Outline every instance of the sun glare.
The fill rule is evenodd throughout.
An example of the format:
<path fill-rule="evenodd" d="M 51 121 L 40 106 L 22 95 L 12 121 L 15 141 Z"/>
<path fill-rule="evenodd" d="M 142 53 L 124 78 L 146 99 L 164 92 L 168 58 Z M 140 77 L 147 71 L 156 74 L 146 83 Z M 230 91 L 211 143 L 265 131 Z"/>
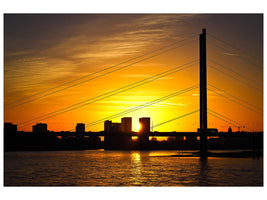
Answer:
<path fill-rule="evenodd" d="M 136 127 L 139 132 L 141 128 L 141 124 L 139 122 L 136 126 Z"/>

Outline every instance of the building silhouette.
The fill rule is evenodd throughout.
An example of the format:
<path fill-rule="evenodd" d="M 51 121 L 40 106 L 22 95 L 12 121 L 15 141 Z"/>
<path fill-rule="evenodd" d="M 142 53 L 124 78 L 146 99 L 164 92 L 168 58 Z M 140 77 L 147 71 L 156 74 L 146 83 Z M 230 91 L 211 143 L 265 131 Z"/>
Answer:
<path fill-rule="evenodd" d="M 44 134 L 48 132 L 47 128 L 47 124 L 43 123 L 39 123 L 37 124 L 32 126 L 32 132 L 35 133 L 40 134 Z"/>
<path fill-rule="evenodd" d="M 128 149 L 131 142 L 131 137 L 130 133 L 131 127 L 131 118 L 124 118 L 120 120 L 123 122 L 121 123 L 112 123 L 112 121 L 108 120 L 107 119 L 104 123 L 104 133 L 105 135 L 104 139 L 104 143 L 105 149 Z M 126 130 L 128 132 L 126 132 L 122 130 Z"/>
<path fill-rule="evenodd" d="M 7 122 L 8 123 L 4 123 L 4 148 L 6 151 L 9 147 L 14 146 L 16 146 L 12 143 L 14 143 L 14 139 L 16 139 L 17 133 L 17 125 Z"/>
<path fill-rule="evenodd" d="M 121 123 L 112 123 L 111 126 L 111 132 L 115 133 L 122 132 L 121 125 Z"/>
<path fill-rule="evenodd" d="M 125 117 L 121 119 L 121 131 L 127 133 L 133 132 L 132 131 L 132 118 L 130 117 Z"/>
<path fill-rule="evenodd" d="M 146 145 L 149 141 L 150 125 L 150 118 L 148 117 L 142 117 L 144 118 L 139 118 L 139 121 L 140 127 L 138 140 L 139 140 L 141 146 Z"/>
<path fill-rule="evenodd" d="M 9 122 L 5 122 L 7 123 L 4 123 L 4 133 L 7 134 L 16 134 L 17 132 L 17 125 L 13 124 Z"/>
<path fill-rule="evenodd" d="M 107 120 L 104 122 L 104 132 L 111 132 L 112 122 L 113 121 Z"/>
<path fill-rule="evenodd" d="M 80 134 L 85 133 L 85 124 L 83 123 L 77 123 L 76 128 L 76 133 Z"/>
<path fill-rule="evenodd" d="M 144 118 L 139 118 L 139 122 L 141 126 L 141 127 L 139 132 L 144 133 L 149 133 L 150 131 L 150 118 L 148 117 L 142 117 Z"/>
<path fill-rule="evenodd" d="M 110 133 L 113 132 L 113 133 L 116 132 L 122 132 L 122 127 L 121 125 L 123 124 L 119 123 L 112 123 L 112 121 L 108 120 L 107 119 L 104 123 L 104 132 Z"/>

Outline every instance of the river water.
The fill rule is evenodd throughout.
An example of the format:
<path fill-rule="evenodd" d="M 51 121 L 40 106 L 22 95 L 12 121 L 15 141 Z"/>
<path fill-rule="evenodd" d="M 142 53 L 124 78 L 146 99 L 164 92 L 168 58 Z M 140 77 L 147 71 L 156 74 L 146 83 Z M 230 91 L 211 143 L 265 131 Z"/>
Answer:
<path fill-rule="evenodd" d="M 5 152 L 4 159 L 4 185 L 7 186 L 263 186 L 263 159 L 243 158 L 210 158 L 206 161 L 202 161 L 197 157 L 175 157 L 175 155 L 182 154 L 186 154 L 186 152 L 168 151 L 117 151 L 90 150 L 86 151 L 38 151 L 32 152 Z"/>

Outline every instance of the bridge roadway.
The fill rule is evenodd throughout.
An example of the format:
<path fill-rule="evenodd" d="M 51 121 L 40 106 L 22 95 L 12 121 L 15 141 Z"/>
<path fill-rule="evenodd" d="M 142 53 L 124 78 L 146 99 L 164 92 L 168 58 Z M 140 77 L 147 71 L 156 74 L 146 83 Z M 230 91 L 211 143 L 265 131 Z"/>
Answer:
<path fill-rule="evenodd" d="M 188 137 L 196 136 L 200 136 L 200 133 L 196 132 L 151 132 L 150 131 L 149 136 L 160 137 L 168 137 L 172 136 L 181 137 L 185 136 Z M 82 134 L 78 134 L 75 132 L 50 132 L 50 135 L 63 136 L 105 136 L 105 132 L 101 131 L 99 132 L 86 132 Z M 219 132 L 210 132 L 212 133 L 208 133 L 207 136 L 247 136 L 256 133 L 246 132 L 235 133 Z M 129 134 L 131 136 L 137 136 L 140 134 L 137 132 L 133 132 L 129 133 L 125 133 L 125 134 Z"/>
<path fill-rule="evenodd" d="M 198 132 L 150 132 L 149 135 L 150 136 L 164 137 L 175 136 L 193 136 L 200 135 L 196 133 Z M 86 132 L 82 134 L 78 134 L 75 132 L 50 132 L 50 134 L 54 134 L 58 136 L 92 136 L 105 136 L 105 132 L 101 132 L 103 131 L 99 132 Z M 132 136 L 137 136 L 140 134 L 137 132 L 133 132 L 129 133 L 124 133 Z"/>

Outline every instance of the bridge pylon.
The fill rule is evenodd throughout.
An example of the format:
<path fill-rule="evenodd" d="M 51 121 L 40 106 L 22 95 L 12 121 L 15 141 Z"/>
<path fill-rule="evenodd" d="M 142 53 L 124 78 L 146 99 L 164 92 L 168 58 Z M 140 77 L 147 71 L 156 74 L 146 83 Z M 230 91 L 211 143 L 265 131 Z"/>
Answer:
<path fill-rule="evenodd" d="M 203 29 L 201 34 L 200 35 L 199 39 L 200 55 L 199 59 L 200 58 L 199 62 L 200 70 L 199 69 L 200 75 L 200 157 L 205 159 L 208 155 L 207 142 L 207 129 L 208 131 L 207 122 L 207 76 L 206 57 L 206 29 Z"/>

